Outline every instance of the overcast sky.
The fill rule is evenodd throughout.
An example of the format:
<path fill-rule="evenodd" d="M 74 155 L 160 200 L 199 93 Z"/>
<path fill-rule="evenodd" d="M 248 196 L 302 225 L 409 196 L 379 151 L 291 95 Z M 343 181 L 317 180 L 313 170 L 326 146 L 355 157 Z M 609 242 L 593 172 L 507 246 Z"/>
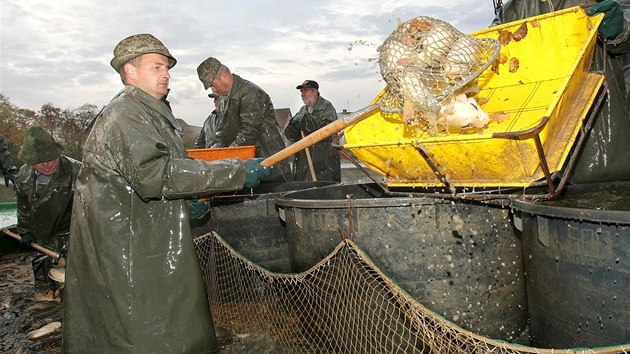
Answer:
<path fill-rule="evenodd" d="M 119 77 L 109 64 L 114 46 L 123 38 L 136 33 L 152 33 L 165 44 L 179 63 L 171 70 L 170 97 L 175 115 L 190 124 L 201 125 L 214 106 L 196 75 L 196 67 L 209 56 L 214 56 L 238 75 L 257 84 L 270 95 L 276 108 L 289 108 L 294 115 L 302 104 L 296 86 L 307 78 L 319 81 L 321 95 L 331 101 L 338 111 L 355 111 L 369 104 L 384 86 L 378 67 L 376 49 L 396 27 L 398 23 L 419 16 L 429 16 L 446 21 L 465 33 L 488 27 L 494 15 L 492 0 L 310 0 L 237 0 L 225 1 L 203 0 L 100 0 L 0 0 L 0 91 L 17 106 L 37 111 L 47 102 L 63 109 L 74 109 L 88 102 L 102 108 L 122 87 Z"/>

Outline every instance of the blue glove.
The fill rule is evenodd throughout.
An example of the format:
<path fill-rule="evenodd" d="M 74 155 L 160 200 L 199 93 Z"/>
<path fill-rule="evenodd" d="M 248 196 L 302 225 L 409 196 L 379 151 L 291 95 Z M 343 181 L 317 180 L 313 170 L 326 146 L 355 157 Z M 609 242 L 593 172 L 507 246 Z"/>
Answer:
<path fill-rule="evenodd" d="M 21 238 L 20 243 L 21 248 L 23 249 L 27 249 L 31 248 L 31 244 L 32 242 L 36 242 L 36 238 L 34 233 L 30 231 L 25 231 L 27 232 L 20 233 Z"/>
<path fill-rule="evenodd" d="M 244 161 L 245 177 L 245 187 L 250 188 L 255 188 L 260 182 L 260 180 L 270 175 L 271 173 L 271 168 L 261 166 L 260 163 L 265 159 L 261 158 L 251 158 Z"/>
<path fill-rule="evenodd" d="M 601 13 L 605 13 L 604 18 L 599 28 L 599 36 L 603 39 L 612 39 L 618 36 L 622 32 L 624 19 L 623 12 L 618 2 L 614 0 L 604 0 L 593 6 L 588 9 L 588 15 L 592 16 Z"/>
<path fill-rule="evenodd" d="M 200 202 L 196 199 L 192 199 L 190 202 L 190 208 L 189 215 L 191 220 L 197 219 L 198 218 L 205 214 L 205 213 L 208 209 L 208 204 L 203 202 Z"/>
<path fill-rule="evenodd" d="M 4 172 L 4 176 L 5 186 L 8 187 L 9 187 L 9 182 L 12 182 L 15 187 L 16 176 L 17 172 L 17 168 L 15 167 L 10 167 Z"/>

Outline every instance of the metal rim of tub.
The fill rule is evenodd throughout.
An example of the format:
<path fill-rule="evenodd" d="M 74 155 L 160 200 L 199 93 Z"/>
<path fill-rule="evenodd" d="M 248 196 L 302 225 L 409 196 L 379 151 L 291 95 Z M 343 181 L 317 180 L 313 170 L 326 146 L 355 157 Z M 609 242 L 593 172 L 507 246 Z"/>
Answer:
<path fill-rule="evenodd" d="M 523 212 L 552 217 L 591 221 L 607 223 L 624 224 L 630 224 L 630 211 L 608 210 L 603 210 L 580 208 L 568 207 L 553 205 L 549 205 L 522 200 L 512 200 L 511 203 L 512 207 Z"/>

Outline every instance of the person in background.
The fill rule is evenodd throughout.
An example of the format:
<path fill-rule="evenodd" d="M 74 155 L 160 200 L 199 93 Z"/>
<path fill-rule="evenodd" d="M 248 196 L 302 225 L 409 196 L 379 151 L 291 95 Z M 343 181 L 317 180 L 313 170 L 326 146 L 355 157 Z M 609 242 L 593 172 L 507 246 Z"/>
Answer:
<path fill-rule="evenodd" d="M 630 129 L 630 118 L 626 101 L 626 93 L 623 67 L 625 58 L 630 48 L 630 1 L 623 1 L 601 0 L 584 10 L 591 16 L 603 13 L 605 17 L 598 30 L 598 41 L 591 70 L 596 71 L 605 71 L 608 94 L 605 101 L 600 107 L 591 130 L 586 140 L 569 181 L 574 184 L 626 180 L 630 179 L 630 150 L 626 146 Z M 502 6 L 491 25 L 497 25 L 584 4 L 584 0 L 511 0 Z"/>
<path fill-rule="evenodd" d="M 219 131 L 223 147 L 256 145 L 256 157 L 266 158 L 285 148 L 284 142 L 276 119 L 272 100 L 265 91 L 253 83 L 242 78 L 238 75 L 234 74 L 216 58 L 209 57 L 197 67 L 198 76 L 207 91 L 211 87 L 213 92 L 222 96 L 223 116 Z M 292 180 L 289 162 L 283 160 L 274 165 L 273 173 L 264 181 L 273 182 L 284 182 Z"/>
<path fill-rule="evenodd" d="M 220 107 L 221 97 L 222 96 L 212 93 L 207 96 L 212 99 L 214 104 L 215 109 L 211 113 L 204 122 L 199 135 L 196 140 L 194 145 L 194 149 L 213 148 L 223 147 L 221 143 L 219 128 L 222 116 Z M 204 223 L 206 220 L 201 216 L 205 215 L 209 208 L 208 202 L 198 201 L 196 198 L 191 200 L 190 207 L 190 216 L 192 221 L 198 223 Z"/>
<path fill-rule="evenodd" d="M 167 95 L 170 77 L 169 71 L 177 62 L 160 40 L 150 34 L 136 34 L 123 39 L 115 46 L 110 64 L 119 75 L 125 86 L 98 115 L 84 147 L 83 164 L 78 178 L 70 231 L 70 244 L 66 272 L 63 341 L 64 353 L 209 353 L 218 349 L 207 296 L 190 229 L 189 200 L 196 196 L 255 187 L 271 170 L 260 166 L 260 159 L 230 159 L 208 162 L 188 158 L 182 140 L 182 130 L 163 98 Z"/>
<path fill-rule="evenodd" d="M 28 129 L 22 143 L 18 158 L 24 162 L 17 175 L 15 182 L 17 198 L 17 226 L 21 239 L 20 244 L 25 249 L 30 249 L 32 242 L 36 242 L 43 246 L 55 251 L 63 257 L 67 250 L 68 240 L 71 218 L 73 199 L 77 177 L 82 163 L 67 156 L 62 155 L 62 146 L 56 142 L 50 133 L 40 126 L 35 125 Z M 49 270 L 53 265 L 53 261 L 46 255 L 37 253 L 32 260 L 32 264 L 36 291 L 46 293 L 56 290 L 56 284 L 49 276 Z"/>
<path fill-rule="evenodd" d="M 15 182 L 16 176 L 18 170 L 14 162 L 10 152 L 6 144 L 4 136 L 0 133 L 0 167 L 4 176 L 5 186 L 9 188 L 9 181 L 15 186 Z"/>
<path fill-rule="evenodd" d="M 331 123 L 338 119 L 334 106 L 320 95 L 318 82 L 312 80 L 306 80 L 295 88 L 300 90 L 302 100 L 304 104 L 300 109 L 290 120 L 285 127 L 284 134 L 287 139 L 294 142 Z M 340 162 L 340 155 L 331 144 L 337 135 L 333 135 L 307 148 L 308 149 L 317 181 L 341 181 Z M 313 181 L 306 150 L 303 150 L 294 155 L 293 174 L 295 181 Z"/>
<path fill-rule="evenodd" d="M 203 148 L 211 148 L 222 147 L 220 136 L 218 135 L 218 131 L 221 121 L 222 116 L 220 104 L 221 100 L 221 96 L 215 93 L 212 93 L 207 96 L 213 100 L 215 109 L 211 113 L 204 122 L 200 133 L 196 140 L 194 147 L 198 149 Z"/>

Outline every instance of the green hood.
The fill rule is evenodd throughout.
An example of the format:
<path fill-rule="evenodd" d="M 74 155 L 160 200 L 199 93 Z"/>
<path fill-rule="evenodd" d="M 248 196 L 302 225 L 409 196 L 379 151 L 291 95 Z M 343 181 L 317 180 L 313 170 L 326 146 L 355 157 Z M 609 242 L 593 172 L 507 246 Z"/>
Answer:
<path fill-rule="evenodd" d="M 19 153 L 18 158 L 29 165 L 52 160 L 59 157 L 63 149 L 61 145 L 55 141 L 50 133 L 40 126 L 35 125 L 28 129 L 25 136 Z"/>

